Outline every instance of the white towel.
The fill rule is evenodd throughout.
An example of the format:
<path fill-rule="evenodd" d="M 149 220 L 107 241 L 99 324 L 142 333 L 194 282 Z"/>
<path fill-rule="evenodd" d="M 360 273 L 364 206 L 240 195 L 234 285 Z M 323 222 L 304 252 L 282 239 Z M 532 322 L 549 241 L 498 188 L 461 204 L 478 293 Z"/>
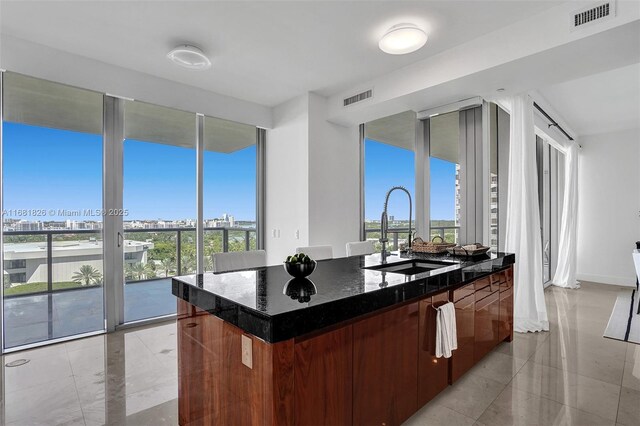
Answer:
<path fill-rule="evenodd" d="M 453 303 L 449 302 L 436 308 L 437 312 L 436 317 L 436 357 L 439 358 L 443 356 L 446 358 L 450 358 L 453 350 L 457 349 L 457 334 L 456 327 L 455 308 Z"/>

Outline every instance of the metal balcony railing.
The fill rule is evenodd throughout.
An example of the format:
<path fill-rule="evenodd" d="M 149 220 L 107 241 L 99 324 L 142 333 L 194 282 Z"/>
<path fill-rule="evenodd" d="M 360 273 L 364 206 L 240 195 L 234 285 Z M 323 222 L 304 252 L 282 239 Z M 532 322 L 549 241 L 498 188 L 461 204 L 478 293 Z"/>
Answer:
<path fill-rule="evenodd" d="M 70 286 L 66 288 L 57 284 L 61 284 L 53 279 L 54 266 L 64 264 L 64 261 L 54 263 L 53 249 L 56 243 L 75 241 L 85 241 L 93 237 L 98 241 L 102 241 L 102 230 L 63 230 L 4 231 L 5 244 L 16 243 L 44 243 L 44 249 L 46 253 L 46 287 L 40 290 L 11 295 L 5 295 L 5 297 L 18 297 L 24 295 L 42 295 L 85 288 L 94 287 L 99 284 L 88 286 Z M 175 266 L 169 269 L 177 275 L 184 271 L 191 273 L 191 268 L 186 265 L 192 263 L 195 273 L 195 227 L 180 227 L 176 228 L 124 229 L 125 240 L 155 243 L 162 242 L 168 243 L 170 247 L 174 247 L 174 254 L 168 257 L 174 258 Z M 204 227 L 205 235 L 218 232 L 222 238 L 213 240 L 213 244 L 209 247 L 205 247 L 207 259 L 213 252 L 242 251 L 255 250 L 256 228 L 240 228 Z M 173 237 L 154 241 L 154 236 L 173 232 Z M 184 252 L 185 242 L 194 247 L 191 253 Z M 149 279 L 126 279 L 127 284 L 141 281 L 148 281 Z M 192 241 L 186 241 L 188 232 L 193 234 Z M 164 276 L 149 278 L 151 279 L 168 278 Z M 125 250 L 125 265 L 132 262 L 127 262 Z M 63 282 L 72 282 L 71 277 Z M 75 238 L 78 236 L 86 236 L 86 238 Z M 4 268 L 2 272 L 11 272 Z M 140 238 L 136 240 L 136 234 Z M 71 237 L 65 239 L 65 235 Z M 7 279 L 8 274 L 4 274 Z"/>
<path fill-rule="evenodd" d="M 406 242 L 408 236 L 409 228 L 400 227 L 396 228 L 391 227 L 387 230 L 390 237 L 391 247 L 392 250 L 398 250 L 400 241 Z M 456 242 L 457 238 L 457 233 L 459 229 L 459 226 L 430 226 L 430 239 L 437 235 L 446 240 L 451 240 L 451 238 L 447 238 L 447 231 L 453 231 L 448 234 L 453 234 L 453 241 L 448 242 Z M 366 239 L 371 238 L 380 238 L 381 228 L 369 228 L 364 230 Z M 405 237 L 401 235 L 405 233 Z"/>

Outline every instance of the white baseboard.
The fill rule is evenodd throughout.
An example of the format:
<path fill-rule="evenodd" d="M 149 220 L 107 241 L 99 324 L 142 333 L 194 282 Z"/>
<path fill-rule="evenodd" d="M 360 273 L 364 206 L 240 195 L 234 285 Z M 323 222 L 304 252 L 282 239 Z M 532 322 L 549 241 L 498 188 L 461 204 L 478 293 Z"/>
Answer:
<path fill-rule="evenodd" d="M 627 277 L 619 276 L 602 275 L 588 274 L 577 274 L 577 279 L 580 281 L 588 281 L 598 283 L 621 286 L 632 287 L 636 287 L 636 278 L 632 276 Z"/>

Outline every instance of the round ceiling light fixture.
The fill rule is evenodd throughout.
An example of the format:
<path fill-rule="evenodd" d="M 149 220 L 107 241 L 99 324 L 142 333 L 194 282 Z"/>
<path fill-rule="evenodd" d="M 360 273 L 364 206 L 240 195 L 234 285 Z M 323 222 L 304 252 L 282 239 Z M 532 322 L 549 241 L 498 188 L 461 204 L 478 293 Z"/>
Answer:
<path fill-rule="evenodd" d="M 379 41 L 379 48 L 385 53 L 397 55 L 411 53 L 423 47 L 427 41 L 428 37 L 424 31 L 413 24 L 407 23 L 392 26 Z"/>
<path fill-rule="evenodd" d="M 202 50 L 197 47 L 190 45 L 179 45 L 168 53 L 167 56 L 172 62 L 184 68 L 195 70 L 204 70 L 211 67 L 211 60 L 206 56 Z"/>

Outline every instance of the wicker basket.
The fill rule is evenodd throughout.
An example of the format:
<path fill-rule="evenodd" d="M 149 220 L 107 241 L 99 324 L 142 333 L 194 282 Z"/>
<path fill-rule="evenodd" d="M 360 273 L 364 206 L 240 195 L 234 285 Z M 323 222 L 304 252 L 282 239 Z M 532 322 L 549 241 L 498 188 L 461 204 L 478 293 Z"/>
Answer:
<path fill-rule="evenodd" d="M 413 252 L 435 254 L 442 253 L 446 252 L 448 248 L 457 246 L 453 243 L 448 243 L 444 242 L 443 238 L 439 236 L 434 236 L 430 242 L 425 242 L 419 237 L 415 238 L 412 243 L 412 247 L 411 248 Z M 440 240 L 440 242 L 436 242 L 436 238 Z"/>

